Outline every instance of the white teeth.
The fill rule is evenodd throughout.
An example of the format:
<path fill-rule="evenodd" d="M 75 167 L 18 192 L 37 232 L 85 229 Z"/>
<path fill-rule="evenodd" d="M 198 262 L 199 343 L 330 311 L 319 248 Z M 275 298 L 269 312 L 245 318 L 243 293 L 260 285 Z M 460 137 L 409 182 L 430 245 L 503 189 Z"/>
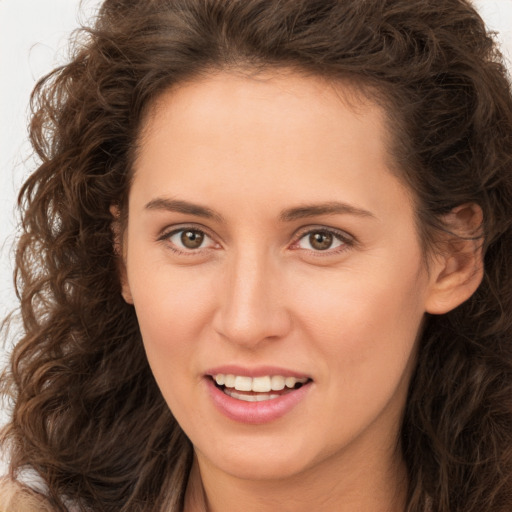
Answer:
<path fill-rule="evenodd" d="M 286 387 L 291 388 L 293 388 L 298 380 L 293 377 L 288 377 L 285 379 L 285 383 Z"/>
<path fill-rule="evenodd" d="M 233 398 L 244 401 L 252 402 L 256 402 L 272 400 L 281 396 L 277 394 L 268 394 L 248 395 L 236 392 L 231 389 L 225 389 L 224 392 Z"/>
<path fill-rule="evenodd" d="M 252 380 L 254 380 L 250 377 L 242 376 L 236 376 L 235 379 L 234 388 L 239 391 L 251 391 L 252 389 Z"/>
<path fill-rule="evenodd" d="M 293 389 L 297 383 L 305 383 L 309 380 L 306 378 L 286 377 L 277 375 L 271 376 L 262 376 L 253 378 L 245 376 L 237 376 L 230 374 L 217 374 L 213 376 L 216 383 L 221 386 L 223 385 L 227 388 L 233 388 L 239 391 L 251 391 L 261 393 L 267 393 L 271 391 L 281 391 L 286 387 L 290 389 Z"/>
<path fill-rule="evenodd" d="M 252 379 L 252 386 L 251 390 L 255 392 L 267 392 L 271 391 L 272 388 L 271 383 L 271 379 L 268 375 L 263 377 L 257 377 Z"/>
<path fill-rule="evenodd" d="M 272 376 L 271 379 L 271 389 L 274 390 L 280 390 L 284 389 L 285 385 L 285 378 L 281 376 Z"/>
<path fill-rule="evenodd" d="M 229 388 L 233 388 L 235 385 L 235 376 L 231 374 L 230 374 L 223 376 L 224 378 L 224 385 Z M 219 375 L 215 376 L 218 377 L 218 376 Z"/>

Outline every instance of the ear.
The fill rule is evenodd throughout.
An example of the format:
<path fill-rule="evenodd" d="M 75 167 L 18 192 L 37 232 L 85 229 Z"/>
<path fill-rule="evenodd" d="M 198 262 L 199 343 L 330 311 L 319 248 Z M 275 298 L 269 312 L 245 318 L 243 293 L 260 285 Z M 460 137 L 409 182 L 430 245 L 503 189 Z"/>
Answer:
<path fill-rule="evenodd" d="M 444 314 L 457 307 L 471 296 L 479 286 L 483 277 L 483 253 L 482 249 L 483 239 L 482 232 L 483 214 L 481 208 L 477 205 L 472 203 L 459 206 L 453 209 L 443 220 L 447 230 L 442 236 L 438 252 L 430 269 L 431 285 L 426 303 L 426 312 L 433 314 Z"/>
<path fill-rule="evenodd" d="M 129 304 L 133 304 L 133 300 L 127 277 L 127 274 L 125 260 L 125 250 L 124 252 L 125 245 L 122 240 L 122 235 L 121 216 L 120 211 L 117 205 L 111 205 L 110 209 L 113 219 L 112 218 L 111 228 L 113 235 L 113 247 L 117 262 L 119 277 L 121 285 L 121 293 L 125 301 Z"/>

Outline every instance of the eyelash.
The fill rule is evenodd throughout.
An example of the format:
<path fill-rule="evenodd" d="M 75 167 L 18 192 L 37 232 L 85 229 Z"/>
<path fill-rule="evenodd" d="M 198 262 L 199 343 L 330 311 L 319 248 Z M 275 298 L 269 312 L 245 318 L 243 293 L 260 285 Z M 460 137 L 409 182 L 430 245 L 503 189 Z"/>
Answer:
<path fill-rule="evenodd" d="M 319 227 L 312 226 L 302 229 L 296 237 L 290 248 L 293 250 L 301 250 L 299 243 L 306 237 L 317 234 L 332 236 L 333 242 L 334 244 L 337 240 L 341 244 L 333 249 L 330 247 L 324 250 L 306 249 L 301 249 L 307 251 L 316 257 L 319 257 L 339 254 L 347 250 L 355 244 L 355 239 L 347 233 L 333 228 Z"/>
<path fill-rule="evenodd" d="M 330 247 L 324 250 L 306 249 L 302 249 L 315 256 L 321 257 L 335 254 L 339 254 L 347 250 L 355 244 L 354 238 L 350 235 L 342 231 L 331 228 L 313 226 L 305 228 L 298 233 L 294 238 L 294 242 L 290 246 L 290 250 L 301 250 L 299 244 L 305 237 L 317 234 L 327 235 L 333 237 L 333 244 L 336 240 L 341 243 L 332 250 Z M 188 256 L 194 256 L 206 249 L 210 249 L 212 247 L 199 247 L 196 249 L 188 249 L 182 250 L 176 244 L 169 239 L 176 235 L 188 231 L 196 233 L 208 238 L 215 243 L 212 237 L 203 229 L 193 226 L 185 226 L 166 232 L 158 238 L 159 241 L 168 242 L 168 247 L 176 254 Z"/>
<path fill-rule="evenodd" d="M 183 226 L 179 228 L 168 231 L 162 234 L 158 239 L 158 241 L 166 242 L 170 250 L 179 255 L 192 256 L 196 255 L 201 252 L 207 248 L 200 247 L 196 249 L 186 249 L 182 250 L 173 242 L 171 242 L 171 238 L 175 235 L 189 231 L 195 233 L 202 234 L 205 238 L 209 238 L 213 243 L 213 237 L 208 234 L 205 230 L 194 226 Z"/>

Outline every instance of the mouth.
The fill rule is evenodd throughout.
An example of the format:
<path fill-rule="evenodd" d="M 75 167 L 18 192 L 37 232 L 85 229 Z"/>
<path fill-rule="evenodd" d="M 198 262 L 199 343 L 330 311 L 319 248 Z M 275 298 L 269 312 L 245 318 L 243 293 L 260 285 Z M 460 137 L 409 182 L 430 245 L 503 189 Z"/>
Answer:
<path fill-rule="evenodd" d="M 289 376 L 273 375 L 254 377 L 220 373 L 208 376 L 212 381 L 215 386 L 225 394 L 235 399 L 247 402 L 262 402 L 276 399 L 301 388 L 313 381 L 309 378 L 302 378 Z"/>

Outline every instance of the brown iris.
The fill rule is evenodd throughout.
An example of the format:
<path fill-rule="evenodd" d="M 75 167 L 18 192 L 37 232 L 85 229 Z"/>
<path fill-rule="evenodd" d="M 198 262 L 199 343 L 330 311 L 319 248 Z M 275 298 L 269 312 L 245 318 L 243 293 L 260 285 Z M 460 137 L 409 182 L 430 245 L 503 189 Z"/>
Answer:
<path fill-rule="evenodd" d="M 322 251 L 322 250 L 326 250 L 330 248 L 333 242 L 333 235 L 329 233 L 325 232 L 316 232 L 309 235 L 309 242 L 312 248 Z"/>
<path fill-rule="evenodd" d="M 196 249 L 200 247 L 203 242 L 205 236 L 203 232 L 192 230 L 186 230 L 181 233 L 181 239 L 183 246 L 189 249 Z"/>

